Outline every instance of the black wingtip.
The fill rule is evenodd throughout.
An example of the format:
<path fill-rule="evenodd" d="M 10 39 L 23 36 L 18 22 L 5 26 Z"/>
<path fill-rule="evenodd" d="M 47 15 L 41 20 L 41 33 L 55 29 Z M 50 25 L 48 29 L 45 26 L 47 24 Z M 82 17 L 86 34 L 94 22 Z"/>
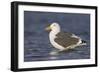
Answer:
<path fill-rule="evenodd" d="M 82 40 L 82 43 L 88 43 L 86 41 Z"/>

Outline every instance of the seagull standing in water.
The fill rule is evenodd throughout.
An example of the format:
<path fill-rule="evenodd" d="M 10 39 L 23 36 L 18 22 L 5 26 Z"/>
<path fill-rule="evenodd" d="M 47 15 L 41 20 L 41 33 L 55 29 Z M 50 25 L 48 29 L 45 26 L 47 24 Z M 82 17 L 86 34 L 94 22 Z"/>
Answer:
<path fill-rule="evenodd" d="M 53 46 L 54 47 L 57 49 L 59 50 L 57 51 L 62 51 L 66 50 L 73 49 L 78 46 L 86 45 L 86 42 L 79 37 L 72 33 L 64 32 L 62 32 L 59 24 L 57 23 L 53 23 L 45 29 L 48 31 L 50 31 L 49 34 L 49 38 L 50 42 Z"/>

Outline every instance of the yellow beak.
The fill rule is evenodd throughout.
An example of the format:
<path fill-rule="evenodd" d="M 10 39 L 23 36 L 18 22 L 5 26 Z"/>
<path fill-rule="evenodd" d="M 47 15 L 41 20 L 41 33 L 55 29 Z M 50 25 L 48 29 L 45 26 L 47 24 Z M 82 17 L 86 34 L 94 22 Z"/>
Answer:
<path fill-rule="evenodd" d="M 47 31 L 51 31 L 51 27 L 49 26 L 44 29 Z"/>

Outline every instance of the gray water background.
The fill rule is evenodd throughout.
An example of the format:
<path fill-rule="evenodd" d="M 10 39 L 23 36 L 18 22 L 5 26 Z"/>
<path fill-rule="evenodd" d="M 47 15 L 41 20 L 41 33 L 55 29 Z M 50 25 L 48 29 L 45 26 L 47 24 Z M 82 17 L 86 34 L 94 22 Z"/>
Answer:
<path fill-rule="evenodd" d="M 89 59 L 90 57 L 90 14 L 69 13 L 65 13 L 49 12 L 40 12 L 28 11 L 24 11 L 24 60 L 25 62 L 40 61 L 61 60 L 65 60 L 82 59 Z M 87 42 L 87 45 L 86 46 L 78 47 L 73 50 L 66 51 L 58 54 L 56 55 L 50 55 L 50 52 L 54 51 L 56 49 L 50 44 L 49 39 L 49 33 L 45 31 L 45 29 L 48 25 L 49 24 L 54 23 L 52 22 L 56 22 L 59 23 L 61 27 L 61 31 L 63 31 L 73 33 L 80 37 Z"/>

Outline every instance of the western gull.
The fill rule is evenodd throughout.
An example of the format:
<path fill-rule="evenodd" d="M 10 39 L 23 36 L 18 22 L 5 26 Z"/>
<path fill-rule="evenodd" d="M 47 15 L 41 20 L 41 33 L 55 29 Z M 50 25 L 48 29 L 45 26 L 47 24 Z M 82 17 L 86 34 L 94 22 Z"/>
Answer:
<path fill-rule="evenodd" d="M 49 38 L 50 42 L 53 46 L 54 47 L 60 51 L 69 50 L 67 49 L 72 49 L 78 46 L 86 45 L 86 42 L 79 37 L 72 33 L 65 32 L 61 32 L 61 29 L 59 24 L 54 22 L 55 23 L 53 23 L 47 27 L 46 28 L 45 30 L 50 31 L 49 34 Z"/>

